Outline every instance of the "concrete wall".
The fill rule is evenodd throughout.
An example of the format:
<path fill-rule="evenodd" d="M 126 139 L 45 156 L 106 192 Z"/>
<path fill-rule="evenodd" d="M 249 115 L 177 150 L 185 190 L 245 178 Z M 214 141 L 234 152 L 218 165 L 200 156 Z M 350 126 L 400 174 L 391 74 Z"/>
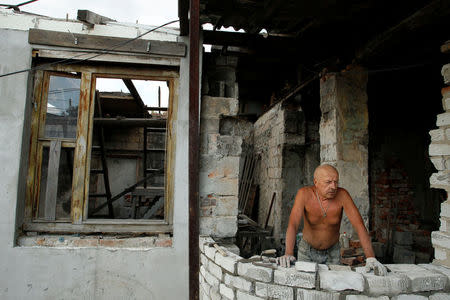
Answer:
<path fill-rule="evenodd" d="M 304 148 L 305 140 L 305 128 L 303 112 L 299 108 L 293 109 L 286 107 L 283 103 L 279 103 L 269 110 L 256 121 L 254 127 L 254 145 L 255 153 L 259 153 L 261 157 L 256 173 L 257 181 L 260 187 L 258 222 L 263 225 L 269 212 L 270 203 L 274 192 L 276 195 L 268 224 L 274 228 L 273 234 L 276 241 L 284 236 L 287 226 L 291 209 L 293 205 L 295 196 L 298 189 L 305 185 L 305 175 L 304 168 L 305 152 Z"/>
<path fill-rule="evenodd" d="M 0 78 L 0 171 L 0 193 L 2 197 L 0 201 L 0 267 L 0 298 L 5 299 L 188 299 L 188 128 L 188 84 L 189 80 L 188 65 L 189 57 L 181 59 L 179 98 L 177 120 L 174 128 L 177 137 L 175 158 L 174 209 L 173 241 L 171 247 L 154 247 L 114 248 L 103 246 L 94 246 L 85 248 L 64 246 L 58 247 L 18 247 L 15 243 L 16 225 L 20 226 L 23 213 L 24 187 L 26 177 L 29 136 L 29 121 L 32 105 L 27 98 L 28 72 Z M 20 28 L 16 30 L 0 29 L 0 74 L 29 68 L 31 64 L 31 48 L 27 41 L 28 32 Z M 68 27 L 73 32 L 75 22 L 61 23 L 65 33 Z M 6 17 L 2 10 L 0 16 L 0 27 L 5 27 Z M 23 27 L 27 22 L 14 15 L 15 22 Z M 36 19 L 32 25 L 39 29 L 39 20 Z M 48 26 L 49 20 L 40 20 L 41 24 Z M 107 26 L 99 26 L 103 31 L 107 31 Z"/>
<path fill-rule="evenodd" d="M 430 176 L 430 183 L 432 188 L 437 188 L 444 189 L 449 195 L 450 189 L 450 63 L 442 67 L 442 73 L 446 86 L 442 90 L 442 104 L 445 112 L 437 116 L 436 126 L 439 128 L 430 131 L 431 141 L 429 148 L 430 159 L 438 171 Z M 432 232 L 432 243 L 435 250 L 435 258 L 434 262 L 450 267 L 450 200 L 447 196 L 447 200 L 441 204 L 440 223 L 439 231 Z"/>
<path fill-rule="evenodd" d="M 337 168 L 340 174 L 339 185 L 348 190 L 360 212 L 367 226 L 368 222 L 369 201 L 368 184 L 368 116 L 366 84 L 367 86 L 367 73 L 364 69 L 356 67 L 348 72 L 328 74 L 321 78 L 320 89 L 322 118 L 320 124 L 321 162 L 333 165 Z M 341 225 L 341 232 L 353 233 L 353 228 L 345 215 Z"/>

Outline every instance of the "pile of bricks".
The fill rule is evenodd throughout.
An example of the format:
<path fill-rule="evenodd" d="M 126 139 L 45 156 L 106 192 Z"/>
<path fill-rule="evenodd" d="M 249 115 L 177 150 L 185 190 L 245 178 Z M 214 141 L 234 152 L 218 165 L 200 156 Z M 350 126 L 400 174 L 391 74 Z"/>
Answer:
<path fill-rule="evenodd" d="M 446 292 L 450 286 L 450 270 L 444 267 L 427 264 L 419 265 L 406 264 L 398 265 L 385 265 L 390 271 L 387 276 L 377 276 L 372 273 L 364 273 L 364 267 L 355 268 L 355 271 L 343 270 L 330 266 L 304 262 L 298 262 L 290 268 L 284 268 L 272 263 L 259 263 L 244 259 L 222 247 L 222 254 L 212 245 L 216 242 L 211 237 L 200 237 L 199 241 L 200 255 L 199 293 L 201 299 L 230 299 L 247 300 L 270 299 L 302 300 L 307 299 L 346 300 L 359 300 L 376 298 L 380 300 L 421 299 L 437 300 L 450 298 L 450 293 Z"/>
<path fill-rule="evenodd" d="M 359 240 L 350 240 L 349 243 L 349 247 L 345 247 L 345 248 L 341 246 L 340 255 L 341 253 L 341 263 L 344 265 L 353 266 L 357 266 L 361 265 L 365 262 L 365 258 L 363 248 L 362 248 Z"/>
<path fill-rule="evenodd" d="M 432 248 L 431 245 L 431 232 L 427 230 L 419 229 L 421 225 L 418 216 L 419 212 L 415 208 L 413 204 L 413 191 L 408 181 L 408 177 L 405 171 L 399 164 L 394 162 L 387 168 L 380 173 L 376 175 L 377 179 L 373 188 L 374 201 L 372 201 L 372 233 L 379 244 L 375 248 L 376 256 L 382 260 L 391 260 L 395 263 L 426 263 L 430 261 Z"/>

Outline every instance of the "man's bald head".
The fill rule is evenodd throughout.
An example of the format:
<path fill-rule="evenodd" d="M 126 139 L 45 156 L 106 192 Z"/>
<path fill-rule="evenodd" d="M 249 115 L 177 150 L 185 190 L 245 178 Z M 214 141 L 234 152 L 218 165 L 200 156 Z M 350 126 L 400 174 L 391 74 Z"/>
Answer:
<path fill-rule="evenodd" d="M 324 164 L 317 167 L 314 172 L 314 179 L 318 180 L 321 177 L 325 174 L 335 173 L 336 175 L 340 175 L 339 174 L 336 168 L 331 165 L 327 164 Z"/>

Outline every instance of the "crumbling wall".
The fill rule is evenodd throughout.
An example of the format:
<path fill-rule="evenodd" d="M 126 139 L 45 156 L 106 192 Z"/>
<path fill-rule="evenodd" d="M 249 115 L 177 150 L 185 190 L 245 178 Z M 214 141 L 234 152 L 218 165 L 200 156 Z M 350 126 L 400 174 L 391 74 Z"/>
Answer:
<path fill-rule="evenodd" d="M 436 124 L 439 128 L 430 131 L 431 141 L 429 148 L 429 153 L 432 162 L 438 171 L 430 176 L 430 183 L 432 188 L 437 188 L 444 189 L 448 194 L 450 191 L 450 63 L 442 67 L 442 73 L 446 87 L 442 89 L 442 102 L 445 112 L 438 115 Z M 450 267 L 450 200 L 448 197 L 447 200 L 441 204 L 440 225 L 439 231 L 432 232 L 432 243 L 435 250 L 435 258 L 434 262 Z"/>
<path fill-rule="evenodd" d="M 269 221 L 269 225 L 273 226 L 273 234 L 276 241 L 283 236 L 287 227 L 289 216 L 297 190 L 305 184 L 304 163 L 305 128 L 303 112 L 299 109 L 288 108 L 283 103 L 279 103 L 272 108 L 263 115 L 255 122 L 254 141 L 255 152 L 260 154 L 260 163 L 256 172 L 257 181 L 260 187 L 258 222 L 263 225 L 266 219 L 273 194 L 276 193 L 276 196 Z"/>
<path fill-rule="evenodd" d="M 339 185 L 348 190 L 360 212 L 367 227 L 368 221 L 369 202 L 368 181 L 368 115 L 366 87 L 367 83 L 367 73 L 364 69 L 358 67 L 346 72 L 328 74 L 321 78 L 320 89 L 322 118 L 320 125 L 320 138 L 321 148 L 320 152 L 321 162 L 333 165 L 339 170 Z M 341 224 L 341 232 L 353 233 L 353 228 L 345 215 Z"/>

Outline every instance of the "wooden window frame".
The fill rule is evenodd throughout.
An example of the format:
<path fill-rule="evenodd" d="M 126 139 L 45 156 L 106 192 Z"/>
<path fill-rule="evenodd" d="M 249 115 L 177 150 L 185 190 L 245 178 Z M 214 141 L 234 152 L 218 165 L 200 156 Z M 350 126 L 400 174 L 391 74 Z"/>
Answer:
<path fill-rule="evenodd" d="M 79 64 L 71 64 L 67 65 L 54 65 L 35 72 L 34 77 L 34 88 L 32 98 L 31 132 L 28 175 L 23 230 L 27 231 L 69 233 L 96 233 L 100 232 L 111 233 L 147 233 L 151 234 L 166 233 L 171 233 L 173 229 L 174 168 L 176 138 L 173 130 L 177 117 L 179 77 L 178 69 L 134 65 L 130 67 L 113 65 L 114 66 Z M 106 78 L 120 78 L 154 80 L 168 82 L 169 88 L 169 98 L 167 120 L 165 163 L 165 191 L 164 220 L 100 219 L 87 219 L 87 210 L 89 187 L 90 161 L 93 132 L 94 104 L 96 81 L 97 77 Z M 40 132 L 45 125 L 45 113 L 42 113 L 47 97 L 50 74 L 70 73 L 76 72 L 81 74 L 80 95 L 78 112 L 77 133 L 75 142 L 63 139 L 60 147 L 74 147 L 73 178 L 72 185 L 71 216 L 70 220 L 47 220 L 37 219 L 37 208 L 38 204 L 42 154 L 40 149 L 45 141 L 39 141 Z"/>

